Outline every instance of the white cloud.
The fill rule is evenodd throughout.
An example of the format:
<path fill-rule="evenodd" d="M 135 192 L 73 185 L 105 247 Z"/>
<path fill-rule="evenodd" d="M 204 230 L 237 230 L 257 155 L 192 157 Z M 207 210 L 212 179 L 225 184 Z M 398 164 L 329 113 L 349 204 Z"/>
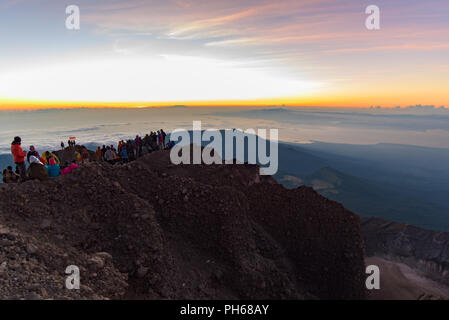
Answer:
<path fill-rule="evenodd" d="M 9 98 L 17 97 L 38 100 L 74 101 L 185 101 L 240 100 L 291 96 L 308 94 L 318 89 L 321 84 L 271 75 L 264 71 L 254 67 L 248 68 L 238 62 L 232 62 L 194 57 L 170 55 L 146 58 L 126 55 L 120 58 L 113 58 L 105 60 L 85 60 L 68 63 L 66 61 L 8 73 L 0 74 L 0 95 Z"/>

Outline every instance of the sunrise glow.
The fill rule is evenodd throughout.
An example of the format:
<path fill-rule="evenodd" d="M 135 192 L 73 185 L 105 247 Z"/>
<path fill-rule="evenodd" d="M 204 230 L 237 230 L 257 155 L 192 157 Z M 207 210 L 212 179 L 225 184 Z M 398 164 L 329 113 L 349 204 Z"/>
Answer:
<path fill-rule="evenodd" d="M 81 30 L 67 30 L 64 24 L 66 18 L 65 5 L 57 1 L 35 2 L 8 0 L 0 3 L 0 40 L 2 47 L 0 54 L 0 109 L 70 107 L 146 107 L 179 104 L 194 106 L 275 105 L 345 107 L 368 107 L 374 105 L 389 107 L 423 104 L 449 106 L 448 90 L 449 66 L 447 59 L 449 52 L 449 21 L 420 1 L 378 1 L 382 21 L 380 30 L 368 30 L 365 26 L 365 6 L 355 1 L 341 1 L 336 5 L 334 1 L 231 1 L 210 1 L 199 3 L 191 1 L 96 1 L 79 0 Z M 442 8 L 449 9 L 447 1 L 433 0 Z"/>

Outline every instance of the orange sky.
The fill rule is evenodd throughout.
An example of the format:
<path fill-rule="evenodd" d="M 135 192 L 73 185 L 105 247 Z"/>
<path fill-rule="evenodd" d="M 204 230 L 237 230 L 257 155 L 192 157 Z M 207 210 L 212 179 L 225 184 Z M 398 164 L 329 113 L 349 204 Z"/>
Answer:
<path fill-rule="evenodd" d="M 144 2 L 138 0 L 78 1 L 81 12 L 81 30 L 71 32 L 64 27 L 65 5 L 57 0 L 42 1 L 3 0 L 0 7 L 0 109 L 68 107 L 124 107 L 182 105 L 196 106 L 213 105 L 272 105 L 350 107 L 428 105 L 449 106 L 449 16 L 449 2 L 442 0 L 421 1 L 417 0 L 376 1 L 380 8 L 381 30 L 372 31 L 365 29 L 366 2 L 357 0 L 302 0 L 283 0 L 274 2 L 267 0 L 192 1 L 188 0 L 167 1 L 155 0 Z"/>

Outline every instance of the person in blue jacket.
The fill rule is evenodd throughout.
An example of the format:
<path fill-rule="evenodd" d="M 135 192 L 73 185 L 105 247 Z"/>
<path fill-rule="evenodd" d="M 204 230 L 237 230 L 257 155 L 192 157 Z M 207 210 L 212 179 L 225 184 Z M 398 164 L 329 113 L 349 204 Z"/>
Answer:
<path fill-rule="evenodd" d="M 126 148 L 122 148 L 121 153 L 120 151 L 120 156 L 123 162 L 126 162 L 124 163 L 128 162 L 128 154 Z"/>
<path fill-rule="evenodd" d="M 49 164 L 45 166 L 47 170 L 49 176 L 52 177 L 58 177 L 60 174 L 60 167 L 56 162 L 54 159 L 55 158 L 51 158 L 50 157 Z"/>

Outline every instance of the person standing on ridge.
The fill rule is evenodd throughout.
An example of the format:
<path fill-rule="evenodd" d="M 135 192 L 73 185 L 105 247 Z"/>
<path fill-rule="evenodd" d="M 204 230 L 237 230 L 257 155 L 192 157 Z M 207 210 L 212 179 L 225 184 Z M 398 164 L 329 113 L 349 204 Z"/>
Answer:
<path fill-rule="evenodd" d="M 115 163 L 114 162 L 115 157 L 114 153 L 108 145 L 107 150 L 104 156 L 106 161 L 111 164 Z"/>
<path fill-rule="evenodd" d="M 126 148 L 122 148 L 121 152 L 120 153 L 120 157 L 124 163 L 127 163 L 128 161 L 128 155 L 127 150 Z"/>
<path fill-rule="evenodd" d="M 96 150 L 95 157 L 96 155 L 96 160 L 99 161 L 103 160 L 103 153 L 99 145 Z"/>
<path fill-rule="evenodd" d="M 84 145 L 82 148 L 82 161 L 83 163 L 88 162 L 89 162 L 89 157 L 90 159 L 89 153 L 86 147 Z"/>
<path fill-rule="evenodd" d="M 139 136 L 140 135 L 136 135 L 135 139 L 134 142 L 135 140 L 136 154 L 136 158 L 140 157 L 141 155 L 141 140 Z"/>
<path fill-rule="evenodd" d="M 105 154 L 107 150 L 106 146 L 104 144 L 101 150 L 102 152 L 102 153 L 103 160 L 107 160 L 105 158 Z"/>
<path fill-rule="evenodd" d="M 160 150 L 162 150 L 161 144 L 162 142 L 162 135 L 158 129 L 156 138 L 157 140 L 156 139 L 158 146 L 159 151 Z"/>
<path fill-rule="evenodd" d="M 164 150 L 166 146 L 165 142 L 166 138 L 166 134 L 162 128 L 160 131 L 161 133 L 162 139 L 162 143 Z"/>
<path fill-rule="evenodd" d="M 20 181 L 22 182 L 26 180 L 26 171 L 25 158 L 28 154 L 22 150 L 21 145 L 21 138 L 17 136 L 16 136 L 13 141 L 11 145 L 11 152 L 14 158 L 14 161 L 19 172 L 20 177 Z"/>

